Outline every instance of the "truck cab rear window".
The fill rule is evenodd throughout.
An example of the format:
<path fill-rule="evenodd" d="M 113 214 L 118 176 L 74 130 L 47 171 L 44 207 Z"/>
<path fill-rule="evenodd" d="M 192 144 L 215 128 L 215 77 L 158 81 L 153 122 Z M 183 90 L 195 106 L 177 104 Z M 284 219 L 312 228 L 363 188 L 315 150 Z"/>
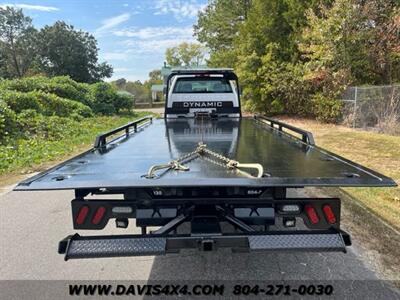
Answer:
<path fill-rule="evenodd" d="M 178 78 L 174 88 L 173 93 L 232 93 L 232 88 L 227 79 L 221 78 Z"/>

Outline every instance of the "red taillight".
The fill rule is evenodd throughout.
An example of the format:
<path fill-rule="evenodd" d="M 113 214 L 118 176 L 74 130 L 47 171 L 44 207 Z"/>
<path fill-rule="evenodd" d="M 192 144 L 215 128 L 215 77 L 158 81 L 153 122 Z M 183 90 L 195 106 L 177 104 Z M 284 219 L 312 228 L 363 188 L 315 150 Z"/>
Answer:
<path fill-rule="evenodd" d="M 76 224 L 80 225 L 83 224 L 86 218 L 89 211 L 89 207 L 87 206 L 82 206 L 79 211 L 76 219 Z"/>
<path fill-rule="evenodd" d="M 103 218 L 104 214 L 105 214 L 106 210 L 105 208 L 101 206 L 101 207 L 98 208 L 95 213 L 92 220 L 92 223 L 95 225 L 99 224 Z"/>
<path fill-rule="evenodd" d="M 330 205 L 324 205 L 323 207 L 323 211 L 325 215 L 327 222 L 331 224 L 335 224 L 336 222 L 336 218 L 334 214 Z"/>
<path fill-rule="evenodd" d="M 312 205 L 306 205 L 305 208 L 305 210 L 309 219 L 312 224 L 317 224 L 319 221 L 319 219 L 315 209 Z"/>

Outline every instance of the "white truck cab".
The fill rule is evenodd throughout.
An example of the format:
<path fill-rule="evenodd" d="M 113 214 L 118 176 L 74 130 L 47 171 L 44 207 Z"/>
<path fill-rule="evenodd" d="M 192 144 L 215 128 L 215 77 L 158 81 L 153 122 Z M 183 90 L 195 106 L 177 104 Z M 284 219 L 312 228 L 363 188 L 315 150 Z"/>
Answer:
<path fill-rule="evenodd" d="M 238 80 L 232 69 L 206 69 L 184 70 L 175 70 L 173 69 L 167 80 L 165 118 L 193 117 L 199 114 L 206 114 L 233 117 L 241 117 L 240 106 L 240 100 Z"/>

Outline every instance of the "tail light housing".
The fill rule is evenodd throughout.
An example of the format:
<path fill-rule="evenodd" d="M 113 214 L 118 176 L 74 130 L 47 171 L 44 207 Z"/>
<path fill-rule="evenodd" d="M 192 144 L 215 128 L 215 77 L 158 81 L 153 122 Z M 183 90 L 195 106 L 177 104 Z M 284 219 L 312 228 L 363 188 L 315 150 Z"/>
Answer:
<path fill-rule="evenodd" d="M 89 207 L 85 205 L 86 206 L 82 206 L 79 211 L 75 221 L 77 225 L 82 225 L 85 221 L 89 211 Z"/>
<path fill-rule="evenodd" d="M 96 211 L 92 219 L 92 223 L 95 225 L 99 224 L 102 220 L 106 211 L 105 207 L 101 206 L 96 210 Z"/>
<path fill-rule="evenodd" d="M 305 211 L 311 223 L 315 225 L 315 224 L 319 223 L 319 218 L 315 209 L 312 205 L 306 205 L 305 207 Z"/>
<path fill-rule="evenodd" d="M 322 209 L 324 213 L 326 220 L 329 224 L 335 224 L 336 222 L 336 218 L 334 213 L 330 205 L 326 204 L 327 205 L 324 205 Z"/>

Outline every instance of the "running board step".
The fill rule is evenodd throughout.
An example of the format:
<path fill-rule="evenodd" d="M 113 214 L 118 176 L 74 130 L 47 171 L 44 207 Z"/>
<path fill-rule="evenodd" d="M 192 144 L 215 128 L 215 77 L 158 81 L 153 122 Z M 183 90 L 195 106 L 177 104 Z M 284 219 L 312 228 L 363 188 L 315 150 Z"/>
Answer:
<path fill-rule="evenodd" d="M 156 237 L 148 238 L 144 237 L 132 238 L 132 236 L 104 236 L 82 237 L 78 235 L 70 236 L 60 242 L 58 251 L 61 255 L 65 253 L 65 260 L 71 259 L 84 258 L 120 257 L 127 256 L 137 256 L 158 255 L 165 254 L 166 250 L 166 238 L 160 237 Z"/>
<path fill-rule="evenodd" d="M 231 248 L 236 251 L 322 251 L 326 252 L 333 251 L 339 251 L 346 252 L 346 246 L 351 245 L 350 237 L 344 231 L 331 233 L 299 233 L 295 232 L 281 233 L 238 235 L 211 235 L 157 236 L 128 235 L 108 236 L 92 236 L 84 237 L 77 234 L 67 237 L 59 243 L 58 253 L 65 254 L 65 260 L 83 258 L 91 258 L 157 255 L 162 255 L 168 253 L 176 253 L 183 249 L 199 249 L 205 251 L 211 251 L 220 248 Z"/>
<path fill-rule="evenodd" d="M 296 234 L 266 235 L 248 236 L 250 251 L 258 251 L 273 250 L 277 251 L 282 250 L 305 251 L 341 251 L 345 252 L 346 243 L 345 243 L 344 239 L 340 233 L 333 233 L 328 234 Z"/>

